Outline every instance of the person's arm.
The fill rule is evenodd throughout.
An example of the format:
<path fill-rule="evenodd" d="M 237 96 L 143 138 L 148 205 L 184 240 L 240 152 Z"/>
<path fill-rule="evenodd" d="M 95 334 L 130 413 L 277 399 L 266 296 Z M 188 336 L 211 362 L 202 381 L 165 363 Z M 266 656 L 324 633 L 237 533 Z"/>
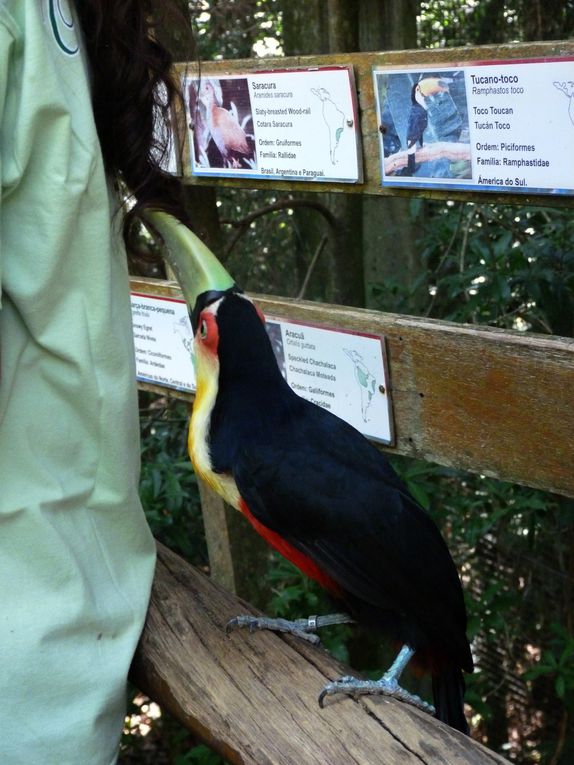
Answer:
<path fill-rule="evenodd" d="M 4 131 L 4 107 L 8 80 L 9 76 L 8 72 L 14 43 L 14 37 L 9 28 L 10 22 L 9 18 L 1 8 L 0 10 L 0 311 L 2 306 L 2 263 L 3 249 L 2 226 L 2 203 L 3 169 L 3 161 L 4 153 L 3 149 Z"/>

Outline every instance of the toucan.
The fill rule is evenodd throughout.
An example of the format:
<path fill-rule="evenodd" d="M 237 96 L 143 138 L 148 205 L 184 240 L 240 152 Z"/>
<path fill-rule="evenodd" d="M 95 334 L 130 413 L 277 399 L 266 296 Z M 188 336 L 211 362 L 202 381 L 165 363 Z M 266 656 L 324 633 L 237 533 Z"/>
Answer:
<path fill-rule="evenodd" d="M 452 78 L 423 77 L 411 87 L 411 104 L 408 116 L 406 137 L 408 161 L 407 170 L 408 175 L 414 175 L 416 169 L 415 156 L 417 145 L 423 146 L 423 139 L 424 133 L 428 126 L 428 105 L 427 98 L 449 91 L 448 83 L 452 82 Z"/>
<path fill-rule="evenodd" d="M 408 163 L 408 175 L 414 175 L 415 171 L 415 154 L 417 145 L 423 146 L 423 136 L 428 124 L 427 107 L 425 97 L 422 93 L 418 82 L 412 86 L 411 93 L 411 104 L 408 116 L 406 141 L 407 145 Z"/>
<path fill-rule="evenodd" d="M 383 453 L 341 418 L 295 394 L 280 372 L 260 309 L 239 287 L 210 250 L 186 227 L 164 212 L 147 212 L 147 220 L 163 240 L 166 256 L 179 282 L 191 313 L 197 386 L 189 430 L 189 453 L 197 474 L 239 512 L 268 543 L 326 589 L 344 609 L 345 613 L 292 621 L 240 616 L 229 626 L 282 630 L 315 640 L 317 627 L 344 621 L 359 621 L 381 632 L 402 647 L 390 669 L 376 682 L 346 676 L 324 686 L 318 701 L 334 694 L 388 694 L 434 713 L 440 720 L 465 733 L 469 732 L 463 709 L 464 681 L 462 671 L 472 672 L 473 662 L 466 634 L 466 615 L 462 589 L 457 570 L 439 530 L 427 512 L 416 502 Z M 434 707 L 399 686 L 399 676 L 410 659 L 414 665 L 432 675 Z"/>

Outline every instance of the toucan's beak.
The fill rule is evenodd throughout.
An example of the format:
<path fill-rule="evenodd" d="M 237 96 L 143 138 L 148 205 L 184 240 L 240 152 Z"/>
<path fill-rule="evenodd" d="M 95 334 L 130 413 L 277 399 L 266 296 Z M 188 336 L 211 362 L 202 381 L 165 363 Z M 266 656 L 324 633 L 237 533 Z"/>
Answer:
<path fill-rule="evenodd" d="M 190 309 L 194 308 L 199 295 L 211 291 L 225 291 L 235 286 L 235 282 L 217 258 L 201 240 L 188 228 L 171 215 L 161 211 L 145 210 L 144 217 L 161 236 L 165 245 L 165 255 L 183 292 L 184 297 Z"/>

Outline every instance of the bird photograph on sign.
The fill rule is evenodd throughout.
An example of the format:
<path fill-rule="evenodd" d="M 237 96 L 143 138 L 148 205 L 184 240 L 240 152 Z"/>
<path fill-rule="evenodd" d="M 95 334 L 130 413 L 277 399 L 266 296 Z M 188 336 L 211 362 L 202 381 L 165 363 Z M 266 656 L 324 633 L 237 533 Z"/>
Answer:
<path fill-rule="evenodd" d="M 253 170 L 257 168 L 257 160 L 255 142 L 253 135 L 253 120 L 247 78 L 211 78 L 187 80 L 186 100 L 192 159 L 195 166 L 206 168 L 224 168 L 234 170 Z"/>
<path fill-rule="evenodd" d="M 464 70 L 444 72 L 375 72 L 379 106 L 379 130 L 385 176 L 426 178 L 465 179 L 471 177 L 471 152 L 469 138 L 469 122 Z"/>

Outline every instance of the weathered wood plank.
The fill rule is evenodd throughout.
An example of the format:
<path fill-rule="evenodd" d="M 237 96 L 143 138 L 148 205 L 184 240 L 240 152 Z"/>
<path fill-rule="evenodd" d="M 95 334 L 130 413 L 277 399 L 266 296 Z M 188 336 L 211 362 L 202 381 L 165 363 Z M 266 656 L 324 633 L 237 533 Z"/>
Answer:
<path fill-rule="evenodd" d="M 268 316 L 386 336 L 397 446 L 391 451 L 567 495 L 574 496 L 574 353 L 574 339 L 509 331 L 309 302 L 258 295 L 257 301 Z M 182 297 L 179 288 L 170 283 L 133 280 L 133 290 Z"/>
<path fill-rule="evenodd" d="M 574 40 L 466 47 L 462 48 L 431 49 L 304 56 L 202 62 L 201 77 L 278 68 L 314 67 L 326 65 L 353 65 L 358 95 L 364 166 L 364 183 L 356 184 L 283 181 L 275 179 L 200 178 L 191 176 L 188 147 L 184 146 L 183 154 L 184 176 L 187 183 L 200 185 L 242 188 L 276 189 L 287 192 L 294 190 L 323 192 L 329 191 L 387 196 L 423 197 L 431 199 L 446 199 L 526 205 L 565 206 L 574 207 L 574 196 L 524 194 L 426 189 L 407 189 L 381 186 L 381 177 L 378 124 L 372 74 L 372 66 L 442 66 L 455 63 L 469 63 L 485 60 L 511 60 L 537 58 L 554 58 L 574 55 Z M 193 64 L 177 64 L 178 71 L 193 76 L 197 67 Z"/>
<path fill-rule="evenodd" d="M 254 613 L 253 609 L 210 580 L 161 545 L 147 621 L 132 668 L 131 679 L 141 689 L 232 764 L 253 765 L 293 765 L 300 762 L 321 765 L 349 765 L 379 762 L 409 765 L 495 765 L 506 761 L 463 735 L 411 707 L 389 699 L 332 699 L 321 711 L 316 700 L 325 682 L 349 671 L 323 651 L 296 640 L 269 633 L 250 634 L 238 632 L 225 636 L 225 622 L 239 613 Z"/>

